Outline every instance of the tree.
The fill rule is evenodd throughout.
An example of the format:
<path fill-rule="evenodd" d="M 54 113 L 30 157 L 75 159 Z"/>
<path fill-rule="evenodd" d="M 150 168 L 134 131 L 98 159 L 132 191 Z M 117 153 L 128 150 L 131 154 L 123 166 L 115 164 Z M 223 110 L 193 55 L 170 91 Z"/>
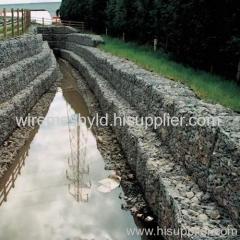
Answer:
<path fill-rule="evenodd" d="M 105 32 L 105 27 L 107 27 L 111 35 L 120 37 L 124 31 L 127 40 L 133 40 L 142 43 L 148 43 L 152 42 L 153 38 L 157 37 L 159 41 L 160 47 L 173 56 L 177 60 L 198 68 L 220 73 L 233 79 L 236 75 L 237 68 L 240 58 L 240 1 L 234 0 L 224 0 L 220 1 L 214 0 L 190 0 L 188 1 L 182 0 L 110 0 L 63 0 L 60 10 L 61 19 L 83 21 L 87 24 L 89 29 L 99 33 Z"/>
<path fill-rule="evenodd" d="M 89 0 L 90 10 L 90 15 L 89 19 L 90 19 L 89 23 L 92 30 L 97 33 L 102 33 L 105 31 L 106 25 L 106 13 L 105 13 L 107 5 L 107 0 L 91 0 L 90 2 Z"/>

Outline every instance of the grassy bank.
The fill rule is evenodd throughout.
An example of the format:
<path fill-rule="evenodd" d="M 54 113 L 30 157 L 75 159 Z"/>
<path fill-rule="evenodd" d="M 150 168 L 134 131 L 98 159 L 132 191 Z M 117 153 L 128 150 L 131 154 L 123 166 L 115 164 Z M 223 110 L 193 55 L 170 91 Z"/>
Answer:
<path fill-rule="evenodd" d="M 100 48 L 115 55 L 128 59 L 134 62 L 144 68 L 148 70 L 153 71 L 161 75 L 176 81 L 180 81 L 188 86 L 201 98 L 213 103 L 219 103 L 236 111 L 240 112 L 240 86 L 233 81 L 229 81 L 219 76 L 213 75 L 209 73 L 202 71 L 195 70 L 189 67 L 184 66 L 181 64 L 171 61 L 166 55 L 159 53 L 154 53 L 150 47 L 140 46 L 134 43 L 126 43 L 120 40 L 107 37 L 105 37 L 106 44 L 101 46 Z"/>

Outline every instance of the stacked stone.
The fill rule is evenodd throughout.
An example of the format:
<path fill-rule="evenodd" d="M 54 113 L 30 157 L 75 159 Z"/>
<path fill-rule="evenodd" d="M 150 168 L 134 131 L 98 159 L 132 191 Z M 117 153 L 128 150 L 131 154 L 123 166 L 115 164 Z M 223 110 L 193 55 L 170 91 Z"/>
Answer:
<path fill-rule="evenodd" d="M 184 118 L 184 122 L 183 126 L 161 126 L 156 129 L 156 132 L 163 144 L 167 145 L 175 161 L 179 164 L 184 166 L 189 173 L 203 190 L 209 193 L 221 206 L 225 207 L 238 226 L 240 225 L 240 184 L 239 186 L 240 179 L 240 115 L 219 105 L 215 105 L 204 102 L 198 99 L 193 92 L 181 84 L 158 76 L 139 68 L 135 65 L 127 61 L 102 52 L 98 49 L 94 49 L 70 43 L 66 43 L 67 49 L 73 51 L 84 58 L 99 73 L 105 78 L 130 105 L 136 108 L 141 116 L 145 116 L 164 117 L 165 113 L 180 118 Z M 219 120 L 220 125 L 212 126 L 187 126 L 190 117 Z"/>
<path fill-rule="evenodd" d="M 125 126 L 114 126 L 115 131 L 128 159 L 129 164 L 136 173 L 137 177 L 145 192 L 146 198 L 159 220 L 159 224 L 162 228 L 185 229 L 193 232 L 194 236 L 168 236 L 169 239 L 238 239 L 240 236 L 220 236 L 223 230 L 239 228 L 240 200 L 240 191 L 238 183 L 240 179 L 240 118 L 238 114 L 219 105 L 214 105 L 201 101 L 190 89 L 183 85 L 144 70 L 130 62 L 103 52 L 98 49 L 82 45 L 76 34 L 68 34 L 64 42 L 57 42 L 53 47 L 65 46 L 58 49 L 57 53 L 70 62 L 83 75 L 98 99 L 103 110 L 111 116 L 115 113 L 119 116 L 144 116 L 163 117 L 166 112 L 170 116 L 184 117 L 184 123 L 188 123 L 190 117 L 207 119 L 211 117 L 220 119 L 222 124 L 214 126 L 192 127 L 185 125 L 180 127 L 166 126 L 161 126 L 156 129 L 149 129 L 127 122 Z"/>
<path fill-rule="evenodd" d="M 161 143 L 157 134 L 150 130 L 147 130 L 140 126 L 133 125 L 127 121 L 125 126 L 116 126 L 114 128 L 132 169 L 136 172 L 136 175 L 143 188 L 147 200 L 154 213 L 159 218 L 159 224 L 162 229 L 171 229 L 177 232 L 179 229 L 189 231 L 191 234 L 182 238 L 176 236 L 168 239 L 222 239 L 220 235 L 221 231 L 231 229 L 236 233 L 231 219 L 225 209 L 220 207 L 213 201 L 208 193 L 203 192 L 195 182 L 191 178 L 184 167 L 175 164 L 174 158 L 169 151 L 168 147 Z M 125 100 L 119 96 L 117 91 L 112 88 L 111 84 L 100 75 L 82 58 L 70 51 L 64 50 L 59 51 L 60 56 L 69 61 L 85 78 L 98 99 L 104 112 L 110 114 L 110 119 L 114 112 L 121 117 L 125 116 L 129 117 L 138 116 L 138 112 Z M 236 239 L 235 236 L 228 235 L 225 239 Z"/>
<path fill-rule="evenodd" d="M 42 50 L 42 36 L 40 35 L 25 35 L 24 37 L 20 37 L 18 38 L 12 39 L 9 41 L 0 41 L 0 70 L 9 66 L 21 60 L 35 55 L 41 52 Z"/>
<path fill-rule="evenodd" d="M 71 27 L 67 26 L 61 26 L 53 27 L 55 26 L 51 26 L 47 27 L 39 27 L 37 28 L 37 32 L 40 34 L 42 34 L 43 38 L 44 41 L 48 41 L 50 47 L 53 48 L 65 48 L 65 43 L 67 42 L 67 38 L 68 34 L 78 33 L 77 32 L 77 30 Z"/>
<path fill-rule="evenodd" d="M 0 56 L 4 56 L 1 58 L 0 71 L 0 144 L 2 144 L 17 126 L 17 118 L 25 117 L 38 100 L 51 86 L 58 75 L 58 70 L 56 60 L 47 43 L 42 41 L 42 35 L 28 35 L 20 38 L 8 40 L 0 43 Z"/>

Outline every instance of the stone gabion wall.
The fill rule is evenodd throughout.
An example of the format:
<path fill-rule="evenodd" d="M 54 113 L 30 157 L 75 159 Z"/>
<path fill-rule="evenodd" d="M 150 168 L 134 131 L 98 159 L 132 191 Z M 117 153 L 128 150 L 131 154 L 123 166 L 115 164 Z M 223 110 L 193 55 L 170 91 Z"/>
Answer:
<path fill-rule="evenodd" d="M 50 88 L 54 81 L 58 76 L 58 69 L 56 60 L 51 50 L 46 42 L 43 42 L 41 35 L 30 35 L 28 36 L 24 36 L 20 38 L 8 40 L 0 43 L 4 47 L 0 49 L 0 55 L 5 57 L 1 58 L 0 81 L 0 145 L 3 143 L 17 126 L 16 118 L 24 117 L 31 109 L 42 95 Z"/>
<path fill-rule="evenodd" d="M 87 34 L 72 33 L 67 35 L 67 42 L 71 42 L 76 43 L 82 45 L 94 47 L 98 46 L 99 44 L 103 44 L 104 42 L 104 40 L 99 35 Z"/>
<path fill-rule="evenodd" d="M 146 130 L 142 127 L 126 122 L 126 125 L 113 127 L 116 133 L 126 155 L 131 168 L 136 172 L 136 175 L 143 188 L 147 200 L 154 213 L 158 217 L 160 228 L 173 230 L 184 229 L 190 231 L 194 235 L 186 236 L 168 236 L 167 239 L 202 240 L 212 239 L 217 240 L 235 240 L 239 236 L 228 236 L 222 239 L 217 233 L 226 228 L 234 229 L 231 221 L 224 208 L 219 208 L 215 202 L 209 199 L 208 195 L 203 193 L 187 173 L 184 168 L 174 163 L 174 158 L 169 152 L 167 147 L 160 143 L 157 134 L 151 131 Z M 99 101 L 103 112 L 110 114 L 111 123 L 113 114 L 114 113 L 121 117 L 126 116 L 138 116 L 138 113 L 123 98 L 119 97 L 118 92 L 112 88 L 111 84 L 95 71 L 93 67 L 89 64 L 81 57 L 71 51 L 61 49 L 56 51 L 60 56 L 70 62 L 84 77 Z M 215 233 L 210 237 L 211 229 Z"/>
<path fill-rule="evenodd" d="M 77 33 L 78 31 L 74 28 L 67 26 L 50 26 L 46 27 L 42 26 L 44 27 L 37 27 L 37 31 L 38 33 L 43 35 L 43 37 L 46 35 L 54 35 L 58 34 L 61 35 L 66 34 Z"/>
<path fill-rule="evenodd" d="M 85 78 L 99 100 L 103 110 L 109 113 L 116 112 L 120 115 L 125 114 L 132 116 L 163 116 L 167 112 L 170 116 L 185 117 L 186 123 L 191 116 L 204 118 L 217 117 L 221 120 L 221 126 L 188 127 L 161 127 L 146 131 L 135 126 L 115 127 L 116 132 L 126 154 L 130 165 L 136 173 L 138 180 L 142 185 L 148 201 L 154 212 L 160 218 L 160 225 L 172 227 L 192 226 L 203 231 L 214 226 L 221 229 L 230 223 L 229 216 L 234 220 L 234 224 L 239 227 L 240 199 L 240 191 L 238 183 L 240 179 L 240 123 L 240 115 L 219 105 L 213 105 L 202 101 L 187 87 L 179 83 L 166 79 L 142 69 L 130 62 L 103 52 L 95 48 L 80 45 L 75 38 L 68 34 L 63 41 L 58 41 L 58 36 L 53 36 L 52 47 L 61 49 L 59 54 L 76 67 Z M 195 219 L 196 211 L 199 216 Z M 223 207 L 218 208 L 215 203 Z"/>
<path fill-rule="evenodd" d="M 14 96 L 20 91 L 22 90 L 31 82 L 46 69 L 50 66 L 52 61 L 51 56 L 52 52 L 49 48 L 47 42 L 43 42 L 42 45 L 42 51 L 32 56 L 25 58 L 21 61 L 15 63 L 6 68 L 2 69 L 0 72 L 0 102 L 4 102 L 10 99 Z"/>
<path fill-rule="evenodd" d="M 37 32 L 43 36 L 43 39 L 44 41 L 48 41 L 50 47 L 52 48 L 57 47 L 61 48 L 65 48 L 65 42 L 66 44 L 68 34 L 72 34 L 77 33 L 77 30 L 71 27 L 65 26 L 59 26 L 57 27 L 39 27 L 37 28 Z M 58 42 L 60 45 L 57 46 Z"/>
<path fill-rule="evenodd" d="M 23 59 L 37 54 L 41 52 L 42 50 L 42 36 L 40 35 L 25 35 L 24 37 L 12 39 L 7 41 L 0 41 L 0 70 L 9 66 L 12 64 L 17 62 Z"/>
<path fill-rule="evenodd" d="M 183 85 L 158 76 L 139 68 L 132 63 L 105 53 L 97 49 L 86 47 L 71 43 L 67 43 L 66 49 L 73 51 L 81 56 L 102 76 L 109 81 L 121 96 L 137 109 L 142 116 L 159 116 L 163 117 L 163 113 L 169 113 L 171 116 L 184 117 L 187 124 L 190 117 L 203 118 L 215 117 L 220 119 L 221 123 L 220 126 L 214 126 L 194 127 L 190 126 L 178 127 L 159 127 L 156 131 L 162 141 L 168 146 L 175 161 L 183 165 L 188 171 L 202 189 L 210 193 L 218 202 L 221 205 L 228 209 L 232 217 L 240 224 L 240 184 L 239 186 L 240 178 L 240 115 L 219 105 L 214 105 L 206 103 L 198 99 L 193 92 Z"/>
<path fill-rule="evenodd" d="M 59 26 L 57 27 L 38 27 L 37 32 L 43 35 L 43 39 L 47 41 L 50 45 L 50 46 L 54 48 L 54 47 L 65 48 L 65 43 L 67 42 L 71 42 L 87 46 L 95 47 L 104 42 L 103 38 L 101 36 L 92 34 L 85 34 L 77 33 L 77 30 L 71 27 L 65 26 L 66 27 Z"/>

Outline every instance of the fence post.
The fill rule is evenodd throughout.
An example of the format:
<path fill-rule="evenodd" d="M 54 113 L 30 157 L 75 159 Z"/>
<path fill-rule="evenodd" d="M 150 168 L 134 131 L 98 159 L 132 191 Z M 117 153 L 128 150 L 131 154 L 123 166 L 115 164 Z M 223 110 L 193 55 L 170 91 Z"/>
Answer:
<path fill-rule="evenodd" d="M 24 32 L 24 11 L 25 10 L 21 9 L 21 13 L 22 17 L 21 19 L 22 31 L 22 35 Z"/>
<path fill-rule="evenodd" d="M 240 60 L 239 60 L 237 69 L 237 73 L 236 78 L 237 78 L 237 82 L 240 83 Z"/>
<path fill-rule="evenodd" d="M 24 20 L 25 26 L 25 30 L 27 30 L 28 26 L 28 10 L 25 9 L 25 22 Z"/>
<path fill-rule="evenodd" d="M 29 26 L 28 21 L 29 23 L 29 14 L 28 10 L 25 10 L 25 30 L 26 28 L 26 31 Z"/>
<path fill-rule="evenodd" d="M 26 10 L 26 14 L 25 15 L 26 19 L 25 23 L 26 21 L 26 30 L 29 28 L 30 24 L 30 11 L 28 10 Z"/>
<path fill-rule="evenodd" d="M 14 22 L 14 10 L 12 7 L 11 12 L 11 21 L 12 25 L 11 23 L 12 31 L 12 36 L 13 38 L 15 34 L 15 30 L 14 27 L 15 29 Z"/>
<path fill-rule="evenodd" d="M 108 35 L 108 29 L 107 26 L 105 30 L 106 30 L 105 33 L 107 37 Z"/>
<path fill-rule="evenodd" d="M 3 12 L 3 30 L 4 38 L 8 37 L 7 36 L 7 23 L 6 14 L 6 10 L 4 7 Z"/>
<path fill-rule="evenodd" d="M 125 32 L 123 32 L 122 39 L 125 43 Z"/>
<path fill-rule="evenodd" d="M 17 9 L 17 33 L 18 37 L 20 34 L 20 30 L 19 17 L 19 9 Z"/>
<path fill-rule="evenodd" d="M 25 8 L 24 13 L 24 27 L 26 33 L 27 27 L 27 11 Z"/>
<path fill-rule="evenodd" d="M 30 27 L 31 23 L 31 12 L 32 11 L 28 10 L 28 27 Z"/>
<path fill-rule="evenodd" d="M 167 52 L 168 48 L 168 45 L 169 37 L 167 36 L 165 44 L 165 49 Z"/>
<path fill-rule="evenodd" d="M 45 25 L 44 18 L 42 18 L 42 26 L 44 26 Z"/>
<path fill-rule="evenodd" d="M 154 52 L 158 51 L 157 50 L 158 39 L 156 37 L 154 40 Z"/>

